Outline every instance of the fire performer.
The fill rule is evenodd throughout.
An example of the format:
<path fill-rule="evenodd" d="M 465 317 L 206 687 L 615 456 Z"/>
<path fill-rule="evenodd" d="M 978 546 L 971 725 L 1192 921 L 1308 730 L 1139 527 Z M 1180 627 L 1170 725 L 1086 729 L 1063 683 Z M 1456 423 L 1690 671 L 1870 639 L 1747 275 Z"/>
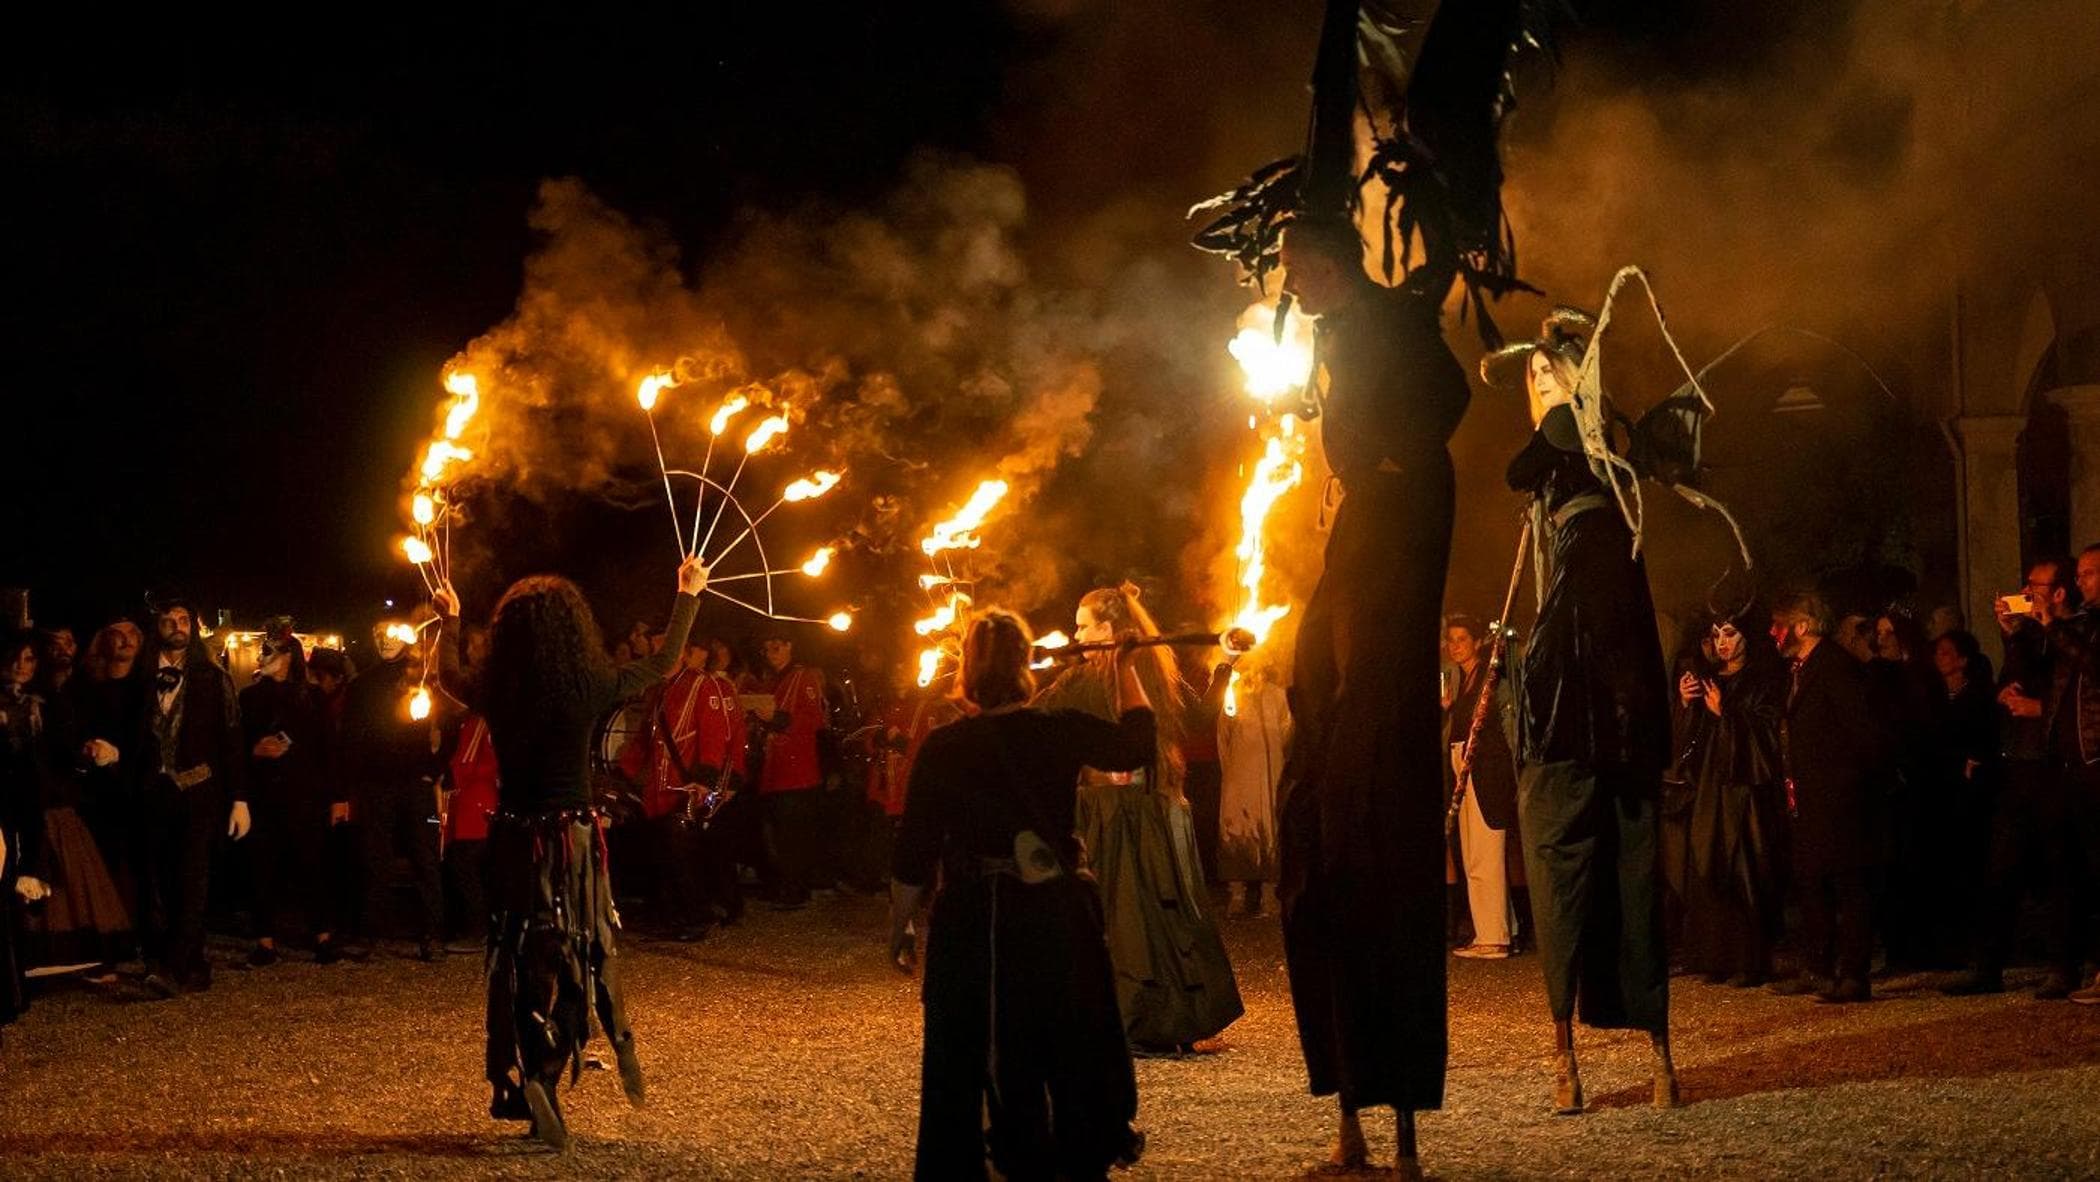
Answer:
<path fill-rule="evenodd" d="M 625 1095 L 638 1108 L 644 1101 L 643 1077 L 619 987 L 613 906 L 601 818 L 592 806 L 589 787 L 589 739 L 601 714 L 667 675 L 684 647 L 708 575 L 697 559 L 687 559 L 678 569 L 678 593 L 663 645 L 657 652 L 616 668 L 607 663 L 598 627 L 578 587 L 558 576 L 532 576 L 510 586 L 494 611 L 487 662 L 468 678 L 460 672 L 457 596 L 443 585 L 433 600 L 442 615 L 440 666 L 443 686 L 485 717 L 500 766 L 500 807 L 490 826 L 489 881 L 494 924 L 488 959 L 486 1076 L 494 1089 L 489 1113 L 499 1119 L 531 1119 L 536 1137 L 559 1150 L 569 1142 L 556 1094 L 565 1065 L 576 1082 L 595 1012 L 613 1046 Z"/>
<path fill-rule="evenodd" d="M 970 623 L 962 644 L 960 698 L 971 714 L 929 734 L 913 767 L 894 862 L 889 954 L 900 971 L 911 972 L 917 958 L 911 924 L 938 879 L 926 944 L 921 1100 L 915 1173 L 919 1179 L 984 1179 L 987 1157 L 1005 1178 L 1101 1178 L 1112 1165 L 1135 1163 L 1145 1143 L 1131 1125 L 1138 1104 L 1133 1064 L 1118 1014 L 1098 895 L 1080 874 L 1082 854 L 1075 839 L 1075 788 L 1082 767 L 1133 771 L 1158 756 L 1154 719 L 1131 649 L 1115 653 L 1110 721 L 1083 711 L 1031 708 L 1030 640 L 1023 620 L 990 608 Z"/>
<path fill-rule="evenodd" d="M 1286 294 L 1318 321 L 1311 413 L 1323 414 L 1322 444 L 1342 491 L 1319 583 L 1300 621 L 1292 712 L 1297 724 L 1282 790 L 1280 891 L 1292 990 L 1312 1092 L 1339 1097 L 1335 1165 L 1361 1166 L 1367 1154 L 1356 1112 L 1367 1104 L 1392 1106 L 1398 1119 L 1396 1166 L 1403 1177 L 1420 1178 L 1412 1113 L 1441 1106 L 1447 1050 L 1443 904 L 1443 815 L 1437 637 L 1454 508 L 1453 472 L 1446 446 L 1469 401 L 1467 379 L 1439 333 L 1439 308 L 1455 280 L 1462 282 L 1483 336 L 1496 344 L 1485 301 L 1520 285 L 1501 203 L 1497 130 L 1511 103 L 1508 66 L 1520 45 L 1540 43 L 1545 8 L 1506 0 L 1328 0 L 1313 74 L 1311 131 L 1303 154 L 1265 166 L 1234 191 L 1196 207 L 1216 216 L 1196 237 L 1196 246 L 1234 257 L 1257 282 L 1280 260 Z M 1356 217 L 1361 212 L 1382 248 L 1385 288 L 1367 277 Z M 1382 204 L 1365 212 L 1361 186 L 1374 177 L 1384 188 Z M 1360 168 L 1359 117 L 1369 126 L 1368 162 Z"/>
<path fill-rule="evenodd" d="M 1674 1107 L 1678 1090 L 1669 1050 L 1667 973 L 1656 862 L 1659 843 L 1657 803 L 1671 739 L 1665 671 L 1647 578 L 1630 522 L 1617 506 L 1600 458 L 1590 456 L 1583 416 L 1603 416 L 1604 406 L 1578 406 L 1579 372 L 1596 321 L 1565 307 L 1548 317 L 1538 341 L 1506 347 L 1482 360 L 1482 376 L 1491 386 L 1512 383 L 1520 366 L 1536 430 L 1507 471 L 1508 486 L 1529 495 L 1539 564 L 1540 606 L 1521 671 L 1519 821 L 1554 1031 L 1556 1112 L 1580 1113 L 1584 1100 L 1572 1041 L 1575 1012 L 1592 1028 L 1646 1030 L 1652 1041 L 1655 1104 Z"/>
<path fill-rule="evenodd" d="M 1184 783 L 1179 744 L 1202 707 L 1183 681 L 1171 649 L 1156 645 L 1134 658 L 1148 700 L 1156 704 L 1158 743 L 1152 759 L 1136 770 L 1089 768 L 1082 776 L 1078 799 L 1078 828 L 1085 858 L 1101 892 L 1121 1014 L 1132 1046 L 1151 1054 L 1181 1053 L 1221 1032 L 1244 1012 L 1232 968 L 1210 913 Z M 1160 633 L 1132 583 L 1087 592 L 1075 610 L 1076 638 L 1081 645 L 1111 642 L 1126 636 L 1157 637 Z M 1104 719 L 1116 718 L 1116 687 L 1121 673 L 1113 652 L 1103 651 L 1068 668 L 1033 704 L 1046 709 L 1077 709 Z"/>

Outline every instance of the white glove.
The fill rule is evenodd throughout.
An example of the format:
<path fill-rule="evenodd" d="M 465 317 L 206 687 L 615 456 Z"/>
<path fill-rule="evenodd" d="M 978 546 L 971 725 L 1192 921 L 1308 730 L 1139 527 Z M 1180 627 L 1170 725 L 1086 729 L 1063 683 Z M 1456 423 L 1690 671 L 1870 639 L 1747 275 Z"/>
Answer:
<path fill-rule="evenodd" d="M 238 842 L 249 833 L 251 826 L 249 807 L 245 801 L 236 801 L 232 805 L 227 834 Z"/>
<path fill-rule="evenodd" d="M 87 745 L 87 752 L 94 765 L 99 768 L 111 766 L 119 760 L 120 752 L 114 745 L 103 739 L 93 739 Z"/>
<path fill-rule="evenodd" d="M 15 890 L 24 902 L 32 903 L 46 898 L 51 892 L 42 880 L 25 875 L 18 878 L 15 884 Z"/>

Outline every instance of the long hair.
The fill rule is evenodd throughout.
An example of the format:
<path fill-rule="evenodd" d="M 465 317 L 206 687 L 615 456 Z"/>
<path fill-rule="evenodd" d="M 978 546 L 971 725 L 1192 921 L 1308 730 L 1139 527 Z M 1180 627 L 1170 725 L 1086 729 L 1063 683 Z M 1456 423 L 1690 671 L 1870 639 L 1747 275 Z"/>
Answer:
<path fill-rule="evenodd" d="M 1017 615 L 1000 607 L 989 607 L 978 612 L 970 622 L 962 640 L 960 666 L 954 696 L 980 710 L 990 710 L 1016 702 L 1025 702 L 1034 696 L 1036 683 L 1029 662 L 1032 641 L 1027 624 Z"/>
<path fill-rule="evenodd" d="M 565 578 L 538 574 L 514 582 L 497 604 L 490 627 L 488 656 L 479 677 L 492 733 L 502 742 L 501 732 L 532 726 L 570 712 L 590 697 L 593 688 L 614 676 L 596 621 L 579 588 Z"/>
<path fill-rule="evenodd" d="M 1137 677 L 1155 713 L 1160 741 L 1162 767 L 1153 778 L 1162 794 L 1174 800 L 1182 797 L 1183 764 L 1179 746 L 1184 737 L 1192 696 L 1173 656 L 1164 645 L 1140 650 L 1135 656 Z M 1155 621 L 1141 601 L 1141 588 L 1127 580 L 1116 587 L 1097 588 L 1085 594 L 1080 601 L 1097 619 L 1108 623 L 1117 634 L 1133 630 L 1148 638 L 1162 635 Z"/>
<path fill-rule="evenodd" d="M 1580 354 L 1570 358 L 1568 348 L 1547 344 L 1539 344 L 1525 360 L 1524 383 L 1532 421 L 1535 425 L 1543 420 L 1546 409 L 1536 387 L 1532 364 L 1539 355 L 1546 357 L 1557 383 L 1564 394 L 1571 397 L 1576 388 L 1579 375 Z"/>
<path fill-rule="evenodd" d="M 1139 679 L 1157 713 L 1162 731 L 1179 741 L 1179 721 L 1187 706 L 1187 691 L 1172 653 L 1164 646 L 1154 646 L 1139 652 L 1136 657 Z M 1108 623 L 1117 635 L 1133 630 L 1146 638 L 1162 635 L 1156 623 L 1141 601 L 1141 588 L 1127 581 L 1118 586 L 1093 589 L 1081 598 L 1080 605 L 1089 609 L 1096 619 Z"/>

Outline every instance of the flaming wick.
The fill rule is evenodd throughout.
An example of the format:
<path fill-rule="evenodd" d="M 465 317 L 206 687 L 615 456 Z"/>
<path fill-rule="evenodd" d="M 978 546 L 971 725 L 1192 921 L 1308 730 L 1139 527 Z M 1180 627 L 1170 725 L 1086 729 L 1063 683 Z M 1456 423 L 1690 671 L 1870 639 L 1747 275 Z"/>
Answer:
<path fill-rule="evenodd" d="M 666 501 L 674 529 L 674 540 L 681 557 L 689 557 L 684 534 L 676 504 L 653 411 L 661 391 L 675 384 L 672 374 L 658 371 L 642 379 L 637 391 L 637 400 L 647 419 L 666 497 Z"/>

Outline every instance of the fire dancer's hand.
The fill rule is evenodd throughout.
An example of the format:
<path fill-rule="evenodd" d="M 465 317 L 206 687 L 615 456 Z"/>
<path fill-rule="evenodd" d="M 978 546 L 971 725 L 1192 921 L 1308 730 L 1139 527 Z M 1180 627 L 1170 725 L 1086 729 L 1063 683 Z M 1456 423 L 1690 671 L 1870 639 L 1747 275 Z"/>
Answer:
<path fill-rule="evenodd" d="M 281 735 L 273 734 L 259 739 L 253 749 L 253 755 L 260 759 L 279 759 L 289 750 L 290 742 Z"/>
<path fill-rule="evenodd" d="M 232 803 L 227 835 L 237 841 L 242 840 L 249 833 L 251 826 L 249 807 L 245 800 Z"/>
<path fill-rule="evenodd" d="M 1688 671 L 1681 676 L 1678 686 L 1681 701 L 1688 705 L 1701 696 L 1701 684 L 1699 679 L 1692 673 Z"/>
<path fill-rule="evenodd" d="M 690 556 L 679 566 L 677 576 L 679 593 L 698 596 L 705 590 L 709 579 L 709 570 L 697 556 Z"/>
<path fill-rule="evenodd" d="M 15 882 L 15 892 L 26 903 L 34 903 L 47 897 L 50 893 L 48 886 L 40 879 L 27 875 L 22 875 Z"/>
<path fill-rule="evenodd" d="M 120 752 L 114 745 L 103 739 L 93 739 L 84 744 L 83 753 L 97 768 L 112 766 L 120 759 Z"/>
<path fill-rule="evenodd" d="M 460 603 L 455 589 L 448 579 L 440 582 L 433 593 L 431 600 L 434 609 L 445 619 L 456 619 L 460 613 Z"/>
<path fill-rule="evenodd" d="M 1710 680 L 1701 682 L 1702 688 L 1701 695 L 1709 712 L 1718 717 L 1721 713 L 1722 697 L 1721 690 L 1717 682 Z"/>
<path fill-rule="evenodd" d="M 350 820 L 351 808 L 347 801 L 331 802 L 329 814 L 329 825 L 334 826 L 344 824 Z"/>
<path fill-rule="evenodd" d="M 1146 638 L 1143 633 L 1135 629 L 1126 629 L 1117 635 L 1113 658 L 1120 665 L 1130 661 Z"/>

